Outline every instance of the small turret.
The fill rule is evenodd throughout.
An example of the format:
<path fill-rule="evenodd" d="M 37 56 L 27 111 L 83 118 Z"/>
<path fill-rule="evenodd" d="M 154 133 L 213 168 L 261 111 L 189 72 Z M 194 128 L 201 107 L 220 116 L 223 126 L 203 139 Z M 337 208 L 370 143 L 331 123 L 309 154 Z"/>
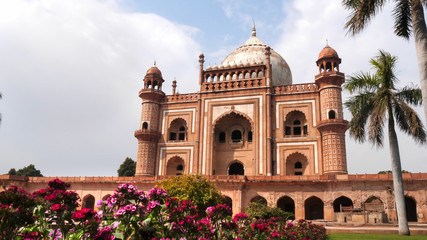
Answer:
<path fill-rule="evenodd" d="M 322 136 L 323 160 L 323 172 L 326 174 L 347 174 L 346 150 L 345 145 L 345 132 L 347 129 L 348 122 L 343 119 L 343 110 L 342 105 L 341 86 L 344 82 L 344 74 L 339 71 L 339 65 L 341 62 L 337 52 L 327 44 L 319 54 L 319 57 L 316 63 L 319 68 L 319 74 L 315 76 L 315 83 L 319 86 L 320 98 L 320 117 L 320 121 L 317 127 Z"/>
<path fill-rule="evenodd" d="M 164 92 L 162 90 L 163 79 L 161 71 L 157 67 L 155 62 L 154 66 L 147 70 L 144 80 L 144 88 L 138 93 L 142 100 L 142 108 L 140 129 L 135 132 L 135 136 L 138 140 L 138 147 L 136 171 L 136 176 L 154 176 L 155 172 L 156 162 L 157 144 L 161 134 L 159 130 L 160 108 L 160 103 L 165 96 Z"/>

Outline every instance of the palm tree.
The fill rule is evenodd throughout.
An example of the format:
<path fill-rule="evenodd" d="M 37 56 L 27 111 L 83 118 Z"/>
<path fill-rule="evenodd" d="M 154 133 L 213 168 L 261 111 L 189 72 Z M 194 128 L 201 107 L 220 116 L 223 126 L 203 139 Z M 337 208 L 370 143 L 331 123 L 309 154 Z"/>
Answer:
<path fill-rule="evenodd" d="M 388 121 L 388 132 L 392 169 L 395 198 L 399 228 L 399 234 L 404 235 L 410 235 L 406 214 L 404 191 L 401 170 L 401 165 L 399 149 L 395 126 L 396 125 L 404 132 L 408 134 L 417 142 L 422 144 L 426 142 L 426 131 L 421 121 L 416 112 L 407 104 L 411 104 L 416 106 L 422 104 L 421 89 L 413 87 L 406 87 L 398 90 L 395 86 L 398 80 L 395 75 L 395 66 L 397 58 L 384 51 L 380 50 L 379 55 L 371 59 L 370 63 L 375 71 L 375 74 L 365 73 L 361 72 L 349 77 L 343 87 L 351 93 L 357 94 L 344 103 L 351 112 L 353 117 L 349 124 L 349 131 L 351 136 L 360 142 L 364 142 L 366 134 L 370 142 L 378 147 L 382 147 L 384 135 L 383 130 L 386 121 Z"/>
<path fill-rule="evenodd" d="M 394 18 L 394 32 L 397 36 L 409 39 L 412 33 L 414 34 L 415 45 L 416 49 L 422 94 L 423 101 L 427 103 L 427 29 L 425 20 L 423 7 L 427 6 L 427 0 L 394 0 L 395 5 L 392 14 Z M 342 2 L 345 8 L 349 9 L 351 13 L 345 26 L 350 34 L 355 35 L 365 28 L 368 23 L 383 7 L 389 1 L 383 0 L 343 0 Z M 424 112 L 427 120 L 427 104 L 424 104 Z"/>

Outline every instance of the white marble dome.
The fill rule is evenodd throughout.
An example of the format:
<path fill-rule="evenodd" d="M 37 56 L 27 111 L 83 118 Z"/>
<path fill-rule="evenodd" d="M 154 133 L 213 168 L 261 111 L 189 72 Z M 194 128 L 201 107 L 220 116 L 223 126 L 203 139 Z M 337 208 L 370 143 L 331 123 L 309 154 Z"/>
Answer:
<path fill-rule="evenodd" d="M 264 44 L 260 39 L 256 37 L 256 33 L 255 28 L 252 29 L 252 35 L 245 43 L 230 54 L 222 61 L 221 65 L 233 62 L 250 63 L 254 62 L 261 63 L 259 62 L 266 63 L 265 49 L 268 45 Z M 272 67 L 272 86 L 288 85 L 292 85 L 292 76 L 291 71 L 287 63 L 282 56 L 281 56 L 275 51 L 271 48 L 271 53 L 270 60 Z"/>

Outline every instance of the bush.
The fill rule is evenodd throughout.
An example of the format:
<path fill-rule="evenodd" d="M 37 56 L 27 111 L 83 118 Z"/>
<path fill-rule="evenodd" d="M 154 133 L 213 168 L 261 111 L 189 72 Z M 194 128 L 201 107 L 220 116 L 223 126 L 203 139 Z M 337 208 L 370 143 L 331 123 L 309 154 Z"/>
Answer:
<path fill-rule="evenodd" d="M 245 212 L 250 218 L 260 219 L 264 219 L 277 218 L 283 220 L 281 221 L 286 221 L 290 219 L 295 219 L 295 217 L 293 213 L 283 211 L 282 209 L 275 207 L 277 208 L 271 208 L 264 204 L 256 202 L 251 202 L 246 209 Z"/>
<path fill-rule="evenodd" d="M 218 189 L 216 185 L 212 184 L 206 177 L 198 175 L 182 175 L 172 178 L 166 179 L 157 183 L 156 186 L 165 189 L 170 197 L 174 197 L 181 201 L 190 201 L 194 203 L 198 208 L 201 215 L 205 215 L 205 211 L 207 207 L 214 206 L 223 203 L 224 199 L 221 193 Z"/>

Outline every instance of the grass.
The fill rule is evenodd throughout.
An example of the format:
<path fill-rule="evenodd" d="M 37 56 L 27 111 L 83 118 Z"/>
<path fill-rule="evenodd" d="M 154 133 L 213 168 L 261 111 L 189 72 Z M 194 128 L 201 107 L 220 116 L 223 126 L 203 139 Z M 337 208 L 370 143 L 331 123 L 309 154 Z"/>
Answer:
<path fill-rule="evenodd" d="M 375 234 L 353 233 L 331 233 L 327 235 L 330 236 L 326 239 L 329 240 L 405 240 L 426 240 L 427 236 L 425 235 L 420 235 L 402 236 L 395 234 Z"/>

